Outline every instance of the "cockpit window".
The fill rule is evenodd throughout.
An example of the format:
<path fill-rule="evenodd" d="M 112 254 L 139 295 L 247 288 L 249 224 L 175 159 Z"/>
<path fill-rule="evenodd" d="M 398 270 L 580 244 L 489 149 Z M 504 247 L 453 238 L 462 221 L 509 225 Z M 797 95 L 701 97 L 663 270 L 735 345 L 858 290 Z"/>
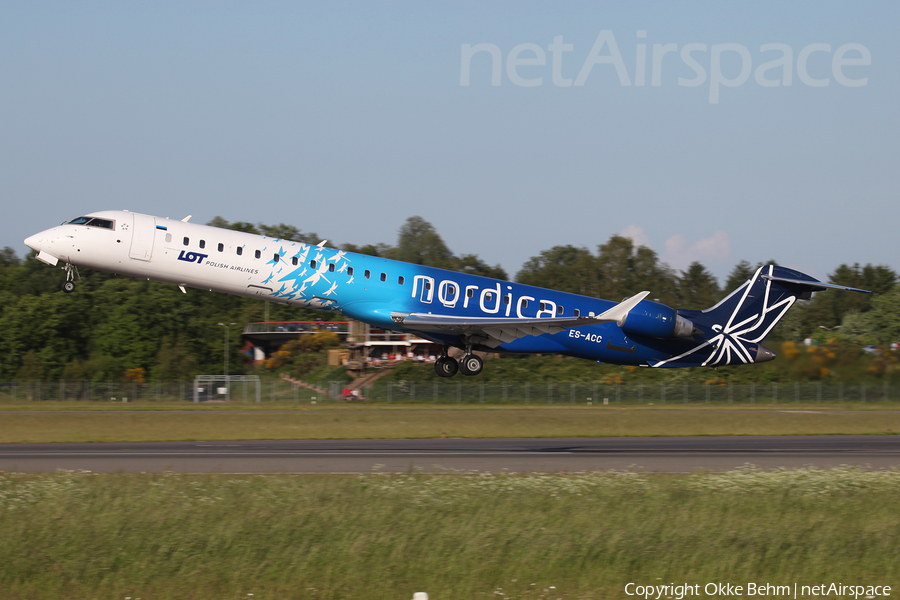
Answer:
<path fill-rule="evenodd" d="M 87 226 L 99 227 L 109 229 L 114 229 L 114 225 L 113 221 L 104 219 L 96 218 L 92 218 L 87 224 Z"/>
<path fill-rule="evenodd" d="M 110 229 L 114 229 L 114 221 L 105 219 L 88 217 L 89 216 L 83 216 L 72 220 L 68 224 L 82 225 Z"/>

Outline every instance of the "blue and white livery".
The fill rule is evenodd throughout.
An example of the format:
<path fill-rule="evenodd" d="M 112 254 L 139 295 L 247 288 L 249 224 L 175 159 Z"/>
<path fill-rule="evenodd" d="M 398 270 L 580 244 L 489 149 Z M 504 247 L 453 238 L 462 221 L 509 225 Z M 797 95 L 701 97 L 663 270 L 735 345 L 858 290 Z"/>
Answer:
<path fill-rule="evenodd" d="M 413 333 L 445 348 L 435 367 L 439 376 L 476 375 L 483 365 L 475 350 L 526 353 L 556 353 L 609 363 L 650 367 L 717 366 L 765 362 L 776 355 L 760 343 L 797 299 L 808 299 L 813 292 L 831 288 L 865 292 L 822 282 L 797 271 L 773 265 L 760 267 L 751 279 L 714 307 L 704 310 L 678 310 L 645 299 L 649 292 L 641 292 L 621 303 L 338 250 L 280 239 L 195 224 L 126 211 L 102 211 L 86 215 L 29 237 L 25 243 L 38 253 L 36 258 L 54 266 L 61 262 L 67 276 L 62 290 L 72 292 L 78 266 L 175 284 L 183 290 L 190 287 L 336 312 L 381 328 Z M 450 346 L 462 349 L 466 354 L 460 362 L 446 354 Z"/>

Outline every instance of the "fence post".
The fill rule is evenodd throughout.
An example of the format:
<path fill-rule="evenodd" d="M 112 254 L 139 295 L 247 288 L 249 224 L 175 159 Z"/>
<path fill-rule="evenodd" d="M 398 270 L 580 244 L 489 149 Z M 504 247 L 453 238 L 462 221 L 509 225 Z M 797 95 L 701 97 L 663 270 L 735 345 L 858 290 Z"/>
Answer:
<path fill-rule="evenodd" d="M 525 392 L 526 404 L 530 404 L 530 383 L 526 382 L 525 385 Z"/>
<path fill-rule="evenodd" d="M 504 403 L 506 403 L 508 399 L 507 390 L 507 383 L 505 380 L 502 384 L 502 399 Z"/>
<path fill-rule="evenodd" d="M 59 400 L 64 402 L 65 398 L 65 381 L 64 379 L 60 379 L 60 385 Z"/>
<path fill-rule="evenodd" d="M 661 386 L 661 403 L 665 405 L 666 399 L 666 387 L 664 383 L 662 383 Z"/>
<path fill-rule="evenodd" d="M 795 403 L 799 404 L 800 400 L 800 384 L 799 382 L 795 382 Z"/>
<path fill-rule="evenodd" d="M 822 382 L 820 381 L 818 382 L 817 383 L 817 402 L 820 403 L 822 402 Z"/>
<path fill-rule="evenodd" d="M 683 385 L 683 403 L 688 403 L 688 384 L 686 381 Z"/>
<path fill-rule="evenodd" d="M 733 391 L 732 386 L 733 386 L 732 382 L 728 382 L 727 387 L 728 401 L 729 405 L 733 403 Z"/>
<path fill-rule="evenodd" d="M 711 391 L 709 382 L 703 385 L 705 385 L 705 393 L 706 397 L 705 400 L 708 405 L 710 402 Z"/>
<path fill-rule="evenodd" d="M 387 385 L 387 401 L 388 403 L 392 403 L 392 382 L 388 380 Z"/>
<path fill-rule="evenodd" d="M 866 401 L 866 384 L 862 382 L 861 387 L 861 399 L 864 404 Z"/>
<path fill-rule="evenodd" d="M 483 381 L 479 383 L 480 387 L 480 403 L 484 403 L 484 394 L 485 396 L 484 389 L 485 385 Z"/>
<path fill-rule="evenodd" d="M 616 400 L 616 404 L 620 403 L 620 386 L 619 382 L 615 382 Z"/>
<path fill-rule="evenodd" d="M 457 380 L 457 403 L 461 403 L 461 382 Z"/>
<path fill-rule="evenodd" d="M 548 383 L 548 403 L 551 404 L 553 403 L 552 388 L 553 383 Z"/>
<path fill-rule="evenodd" d="M 772 385 L 773 393 L 773 404 L 777 404 L 777 397 L 778 387 L 777 383 L 773 383 Z"/>

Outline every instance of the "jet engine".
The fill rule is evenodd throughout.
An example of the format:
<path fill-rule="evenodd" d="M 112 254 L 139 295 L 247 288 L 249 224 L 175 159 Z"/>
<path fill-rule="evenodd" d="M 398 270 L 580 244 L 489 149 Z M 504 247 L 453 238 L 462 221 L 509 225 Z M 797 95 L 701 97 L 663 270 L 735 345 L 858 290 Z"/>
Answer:
<path fill-rule="evenodd" d="M 675 309 L 655 302 L 643 301 L 629 311 L 624 320 L 617 322 L 621 329 L 631 334 L 649 337 L 662 338 L 689 338 L 695 333 L 699 332 L 693 322 L 677 314 Z"/>

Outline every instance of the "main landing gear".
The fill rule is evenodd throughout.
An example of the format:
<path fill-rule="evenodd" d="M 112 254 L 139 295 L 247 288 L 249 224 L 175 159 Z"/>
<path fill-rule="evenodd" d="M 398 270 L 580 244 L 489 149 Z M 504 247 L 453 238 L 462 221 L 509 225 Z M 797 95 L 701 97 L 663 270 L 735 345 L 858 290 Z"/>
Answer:
<path fill-rule="evenodd" d="M 458 372 L 468 376 L 478 375 L 483 370 L 483 362 L 481 358 L 469 352 L 459 362 L 447 354 L 447 348 L 444 346 L 441 357 L 437 359 L 434 366 L 436 374 L 441 377 L 452 377 Z"/>
<path fill-rule="evenodd" d="M 75 289 L 74 279 L 77 277 L 80 281 L 80 276 L 76 266 L 69 263 L 67 263 L 62 267 L 66 274 L 66 280 L 61 286 L 62 291 L 65 293 L 72 293 Z"/>

